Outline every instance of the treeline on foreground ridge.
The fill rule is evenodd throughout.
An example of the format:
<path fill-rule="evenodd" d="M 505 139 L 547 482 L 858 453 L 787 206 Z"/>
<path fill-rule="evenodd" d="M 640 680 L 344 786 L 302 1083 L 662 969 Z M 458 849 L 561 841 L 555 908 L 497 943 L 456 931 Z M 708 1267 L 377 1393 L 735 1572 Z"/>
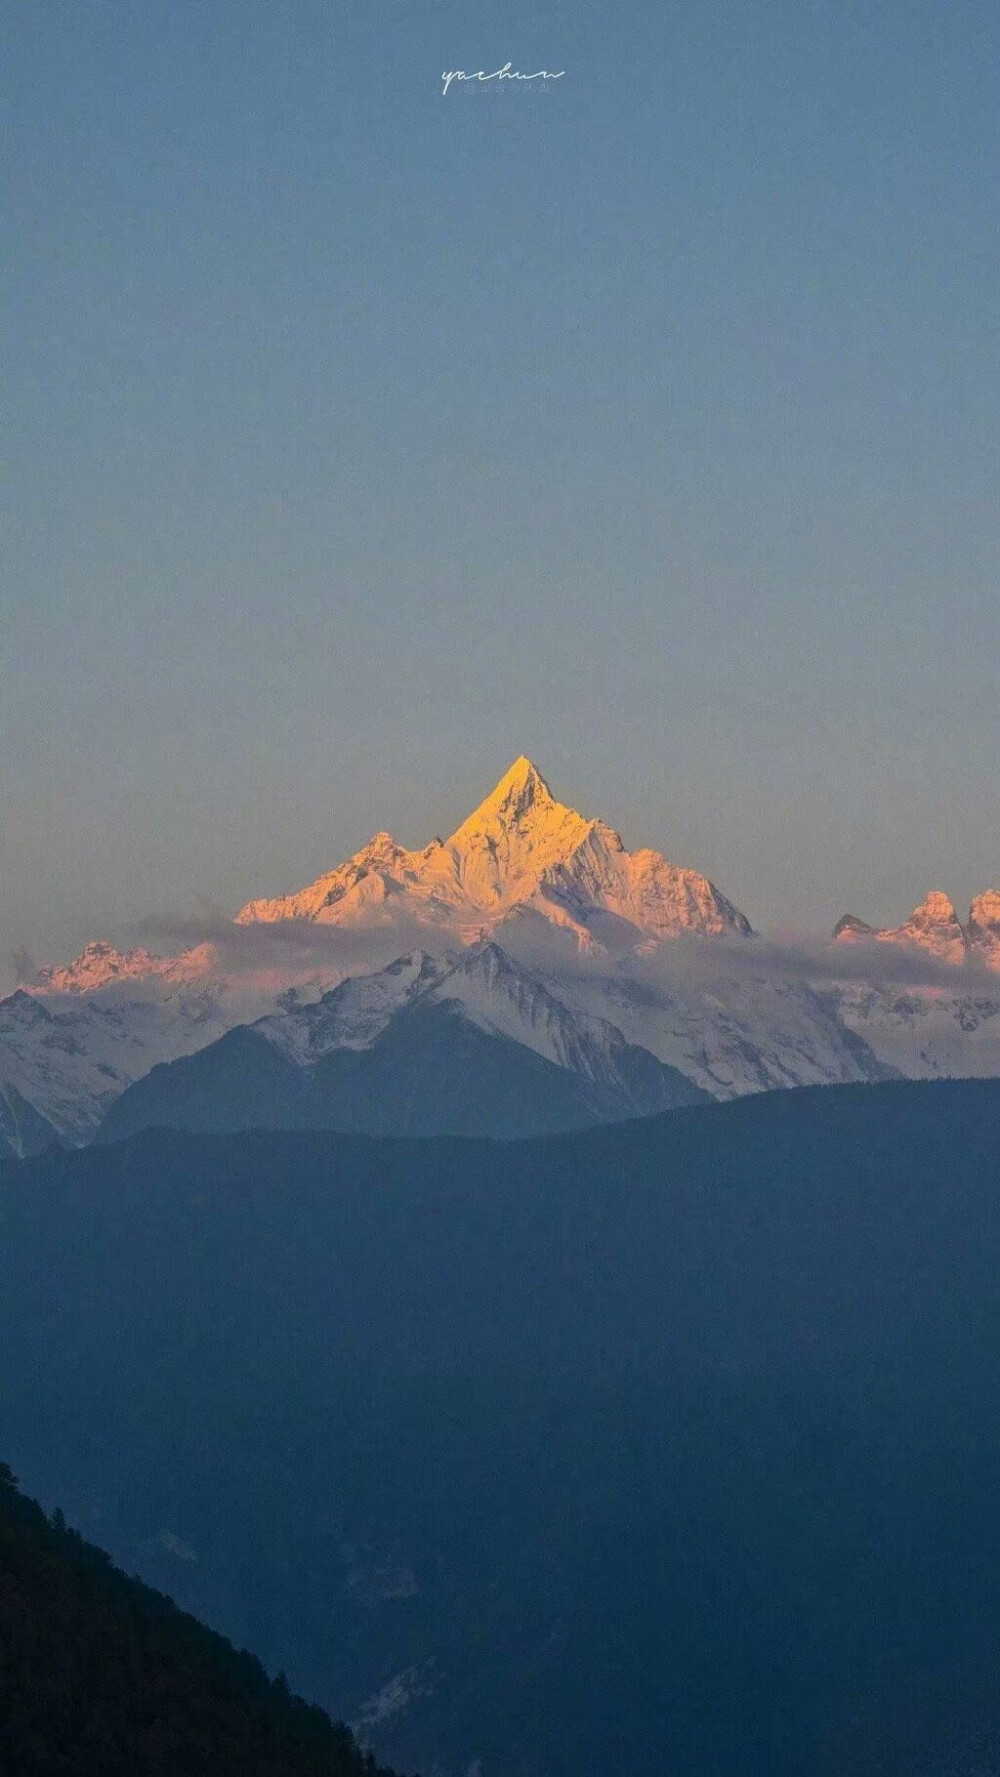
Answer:
<path fill-rule="evenodd" d="M 272 1682 L 259 1662 L 180 1610 L 168 1598 L 116 1569 L 106 1554 L 21 1494 L 10 1468 L 0 1462 L 0 1774 L 11 1777 L 223 1777 L 394 1777 L 361 1751 L 349 1730 L 290 1692 L 283 1676 Z"/>

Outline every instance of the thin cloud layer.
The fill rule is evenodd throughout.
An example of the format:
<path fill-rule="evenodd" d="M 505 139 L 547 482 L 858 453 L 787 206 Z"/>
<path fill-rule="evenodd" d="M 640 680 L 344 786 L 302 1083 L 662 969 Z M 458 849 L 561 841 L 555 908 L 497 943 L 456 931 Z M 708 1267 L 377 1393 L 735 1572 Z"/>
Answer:
<path fill-rule="evenodd" d="M 345 928 L 299 919 L 238 925 L 221 914 L 189 916 L 162 912 L 147 917 L 134 929 L 137 943 L 178 946 L 188 950 L 207 943 L 217 951 L 221 968 L 230 974 L 291 966 L 295 967 L 354 966 L 362 968 L 418 948 L 438 952 L 451 947 L 448 935 L 394 910 L 393 914 Z"/>
<path fill-rule="evenodd" d="M 599 976 L 622 969 L 636 982 L 660 988 L 671 980 L 695 988 L 725 979 L 806 981 L 814 986 L 851 984 L 876 988 L 944 989 L 955 995 L 980 994 L 1000 998 L 1000 976 L 972 956 L 962 964 L 948 963 L 916 947 L 862 939 L 836 943 L 825 937 L 753 938 L 673 937 L 652 949 L 628 951 L 623 944 L 580 949 L 571 934 L 530 915 L 503 920 L 492 937 L 524 966 L 554 977 Z M 416 949 L 440 955 L 462 949 L 454 934 L 393 908 L 346 928 L 303 919 L 237 924 L 220 909 L 207 906 L 194 914 L 165 910 L 149 915 L 132 928 L 127 941 L 163 953 L 185 952 L 207 945 L 215 951 L 218 972 L 232 978 L 286 971 L 291 977 L 313 970 L 344 974 L 368 972 Z M 33 959 L 18 957 L 18 979 L 32 979 Z"/>

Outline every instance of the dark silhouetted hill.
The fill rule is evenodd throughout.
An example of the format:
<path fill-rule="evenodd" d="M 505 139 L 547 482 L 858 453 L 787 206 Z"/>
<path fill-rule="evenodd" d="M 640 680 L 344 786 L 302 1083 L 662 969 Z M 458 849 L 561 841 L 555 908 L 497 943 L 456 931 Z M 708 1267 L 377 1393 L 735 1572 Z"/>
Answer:
<path fill-rule="evenodd" d="M 9 1777 L 193 1777 L 376 1777 L 376 1767 L 361 1753 L 348 1729 L 291 1694 L 283 1677 L 271 1683 L 259 1662 L 175 1607 L 172 1601 L 114 1568 L 107 1555 L 67 1528 L 60 1512 L 48 1519 L 39 1506 L 19 1492 L 10 1469 L 0 1463 L 0 1772 Z"/>

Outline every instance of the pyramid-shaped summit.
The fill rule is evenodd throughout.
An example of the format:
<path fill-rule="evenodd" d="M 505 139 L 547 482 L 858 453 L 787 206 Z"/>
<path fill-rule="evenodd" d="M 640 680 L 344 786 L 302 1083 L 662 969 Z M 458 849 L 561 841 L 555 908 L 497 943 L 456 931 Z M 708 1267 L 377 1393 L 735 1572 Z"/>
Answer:
<path fill-rule="evenodd" d="M 533 808 L 557 806 L 547 782 L 533 762 L 526 755 L 520 755 L 513 763 L 484 801 L 462 826 L 495 816 L 513 820 L 520 818 Z"/>
<path fill-rule="evenodd" d="M 526 755 L 519 756 L 489 794 L 446 841 L 434 840 L 421 850 L 408 850 L 381 832 L 351 859 L 297 893 L 248 903 L 236 917 L 242 923 L 305 919 L 346 927 L 361 922 L 389 923 L 398 915 L 443 932 L 459 944 L 474 942 L 515 912 L 529 911 L 573 933 L 580 945 L 593 945 L 614 926 L 617 943 L 637 943 L 689 933 L 703 935 L 750 934 L 749 921 L 699 873 L 677 868 L 653 851 L 628 852 L 615 830 L 557 801 L 540 771 Z"/>
<path fill-rule="evenodd" d="M 594 825 L 574 810 L 555 800 L 543 776 L 528 758 L 520 756 L 480 806 L 459 827 L 448 842 L 463 889 L 478 908 L 491 913 L 501 907 L 506 911 L 530 897 L 541 885 L 548 872 L 571 859 Z"/>

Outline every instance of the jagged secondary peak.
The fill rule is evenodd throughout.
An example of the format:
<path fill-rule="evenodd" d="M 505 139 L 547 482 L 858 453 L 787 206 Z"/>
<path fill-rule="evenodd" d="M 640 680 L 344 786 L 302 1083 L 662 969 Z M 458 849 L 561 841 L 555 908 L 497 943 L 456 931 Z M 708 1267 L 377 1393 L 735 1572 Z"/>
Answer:
<path fill-rule="evenodd" d="M 876 937 L 876 930 L 869 924 L 852 914 L 846 914 L 838 920 L 831 935 L 835 941 L 848 941 L 860 939 L 872 938 Z"/>
<path fill-rule="evenodd" d="M 461 954 L 445 979 L 440 992 L 446 993 L 448 982 L 457 980 L 478 981 L 491 990 L 528 980 L 537 983 L 538 977 L 522 963 L 516 961 L 492 937 L 472 946 Z"/>
<path fill-rule="evenodd" d="M 989 890 L 973 899 L 970 909 L 967 932 L 971 955 L 995 969 L 1000 969 L 1000 890 Z"/>
<path fill-rule="evenodd" d="M 969 922 L 970 930 L 985 931 L 993 931 L 1000 935 L 1000 889 L 987 891 L 973 899 L 970 909 Z"/>
<path fill-rule="evenodd" d="M 96 940 L 88 943 L 77 957 L 65 965 L 50 965 L 40 970 L 32 982 L 26 985 L 35 992 L 85 994 L 121 982 L 161 979 L 169 983 L 181 983 L 198 980 L 211 972 L 217 961 L 215 948 L 207 943 L 196 946 L 178 956 L 161 958 L 141 947 L 122 952 L 105 940 Z"/>
<path fill-rule="evenodd" d="M 276 897 L 250 901 L 236 914 L 236 923 L 245 924 L 306 918 L 323 923 L 339 923 L 346 913 L 369 911 L 411 880 L 440 846 L 438 839 L 420 851 L 411 851 L 401 845 L 388 831 L 380 830 L 349 859 L 302 890 Z"/>
<path fill-rule="evenodd" d="M 51 987 L 58 991 L 80 991 L 105 981 L 147 972 L 155 965 L 156 960 L 151 953 L 140 947 L 123 952 L 106 940 L 94 940 L 87 943 L 79 954 L 66 965 L 49 965 L 39 970 L 32 985 Z"/>
<path fill-rule="evenodd" d="M 839 942 L 871 938 L 881 942 L 918 946 L 943 960 L 958 963 L 964 961 L 967 951 L 967 938 L 951 899 L 941 891 L 931 891 L 902 924 L 892 928 L 872 928 L 849 914 L 840 920 L 834 929 L 833 938 Z"/>
<path fill-rule="evenodd" d="M 397 1012 L 440 980 L 453 967 L 453 957 L 434 957 L 419 949 L 397 958 L 380 970 L 346 978 L 314 1003 L 294 1004 L 257 1021 L 252 1028 L 299 1065 L 311 1066 L 332 1049 L 362 1049 L 374 1042 Z"/>
<path fill-rule="evenodd" d="M 931 891 L 911 913 L 896 934 L 900 940 L 919 944 L 945 960 L 960 961 L 964 959 L 966 951 L 965 935 L 953 904 L 947 895 L 940 891 Z"/>
<path fill-rule="evenodd" d="M 376 860 L 398 857 L 404 850 L 395 839 L 392 834 L 385 830 L 379 830 L 356 855 L 359 860 L 364 859 Z"/>
<path fill-rule="evenodd" d="M 959 925 L 957 912 L 953 903 L 943 891 L 929 891 L 923 902 L 913 909 L 909 920 L 927 926 L 950 925 Z"/>

